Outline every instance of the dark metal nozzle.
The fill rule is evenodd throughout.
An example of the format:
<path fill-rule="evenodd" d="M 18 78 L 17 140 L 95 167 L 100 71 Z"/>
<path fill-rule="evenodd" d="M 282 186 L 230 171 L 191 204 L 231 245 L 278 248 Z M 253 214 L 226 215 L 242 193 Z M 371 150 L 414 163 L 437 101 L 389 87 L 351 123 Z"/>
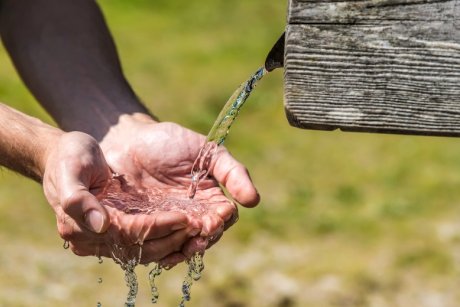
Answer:
<path fill-rule="evenodd" d="M 284 66 L 284 61 L 285 39 L 285 33 L 282 34 L 282 35 L 275 44 L 268 54 L 268 55 L 265 62 L 265 69 L 270 72 L 277 68 L 280 68 Z"/>

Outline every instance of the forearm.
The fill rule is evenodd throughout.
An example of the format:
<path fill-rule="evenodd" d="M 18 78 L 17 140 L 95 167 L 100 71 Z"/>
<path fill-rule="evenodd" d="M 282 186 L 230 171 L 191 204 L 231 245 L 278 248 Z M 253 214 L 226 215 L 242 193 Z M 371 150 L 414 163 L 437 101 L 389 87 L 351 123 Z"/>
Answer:
<path fill-rule="evenodd" d="M 111 126 L 115 125 L 122 114 L 148 114 L 147 110 L 139 101 L 123 75 L 116 48 L 103 17 L 94 0 L 3 0 L 0 10 L 0 31 L 3 41 L 24 81 L 37 99 L 64 130 L 79 130 L 92 135 L 100 141 Z"/>
<path fill-rule="evenodd" d="M 35 118 L 30 117 L 6 106 L 0 103 L 0 165 L 4 166 L 20 173 L 37 181 L 41 182 L 43 177 L 47 154 L 51 144 L 55 144 L 62 133 L 59 129 L 50 126 Z"/>

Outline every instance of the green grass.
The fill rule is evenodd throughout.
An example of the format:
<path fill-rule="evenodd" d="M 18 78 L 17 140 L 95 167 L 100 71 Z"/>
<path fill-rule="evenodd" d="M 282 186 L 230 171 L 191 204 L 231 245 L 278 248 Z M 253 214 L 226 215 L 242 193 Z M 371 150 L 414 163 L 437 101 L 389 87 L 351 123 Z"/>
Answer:
<path fill-rule="evenodd" d="M 460 262 L 460 144 L 458 139 L 310 131 L 293 129 L 284 117 L 282 71 L 275 71 L 263 80 L 242 111 L 225 144 L 233 154 L 249 168 L 262 197 L 261 206 L 251 210 L 240 209 L 240 220 L 206 256 L 206 268 L 203 279 L 193 287 L 191 306 L 457 306 Z M 102 0 L 101 4 L 118 46 L 126 74 L 136 91 L 149 108 L 164 121 L 174 121 L 203 133 L 210 128 L 221 107 L 235 88 L 263 63 L 264 57 L 284 28 L 286 5 L 285 1 L 254 1 L 212 0 L 194 1 Z M 106 306 L 121 306 L 126 291 L 120 270 L 108 261 L 99 266 L 96 259 L 78 257 L 63 249 L 56 231 L 53 213 L 46 203 L 39 185 L 6 171 L 0 172 L 0 242 L 2 246 L 0 261 L 0 306 L 95 306 L 99 300 Z M 0 49 L 0 100 L 30 114 L 52 122 L 21 84 L 4 51 Z M 178 301 L 184 266 L 164 274 L 160 279 L 160 306 L 169 306 Z M 146 269 L 140 267 L 141 287 L 138 306 L 148 305 Z M 105 280 L 100 286 L 96 281 L 99 275 Z"/>

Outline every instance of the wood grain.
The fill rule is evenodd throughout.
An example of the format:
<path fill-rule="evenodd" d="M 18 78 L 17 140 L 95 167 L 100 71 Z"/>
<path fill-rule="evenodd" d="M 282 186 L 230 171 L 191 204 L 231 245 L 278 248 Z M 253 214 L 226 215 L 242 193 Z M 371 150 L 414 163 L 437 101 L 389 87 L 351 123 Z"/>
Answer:
<path fill-rule="evenodd" d="M 343 130 L 433 135 L 460 136 L 460 32 L 458 26 L 459 13 L 456 1 L 400 0 L 346 1 L 321 1 L 291 0 L 286 37 L 285 64 L 285 105 L 287 117 L 292 125 L 303 128 L 332 130 L 338 128 Z"/>

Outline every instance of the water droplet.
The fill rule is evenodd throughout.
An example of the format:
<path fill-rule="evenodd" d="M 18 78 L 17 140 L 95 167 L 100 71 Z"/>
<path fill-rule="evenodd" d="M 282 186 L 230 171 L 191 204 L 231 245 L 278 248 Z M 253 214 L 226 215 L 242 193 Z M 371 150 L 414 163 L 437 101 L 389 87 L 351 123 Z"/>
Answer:
<path fill-rule="evenodd" d="M 111 247 L 112 258 L 116 263 L 120 265 L 125 274 L 125 281 L 127 286 L 129 290 L 127 296 L 125 304 L 126 307 L 134 307 L 136 298 L 138 291 L 138 281 L 137 276 L 135 272 L 135 267 L 139 264 L 140 260 L 140 255 L 142 250 L 142 246 L 136 245 L 139 249 L 138 256 L 139 254 L 139 258 L 135 257 L 130 259 L 130 252 L 133 252 L 133 247 L 129 247 L 121 246 L 113 243 L 110 247 Z"/>
<path fill-rule="evenodd" d="M 191 289 L 193 282 L 199 280 L 201 277 L 201 272 L 203 271 L 204 267 L 202 255 L 197 252 L 191 259 L 186 262 L 188 265 L 188 271 L 186 276 L 184 279 L 182 286 L 182 299 L 179 306 L 185 306 L 185 301 L 190 301 L 191 297 Z"/>
<path fill-rule="evenodd" d="M 134 270 L 137 264 L 137 260 L 130 260 L 126 265 L 124 270 L 125 272 L 125 277 L 126 285 L 128 286 L 129 290 L 126 301 L 125 306 L 128 307 L 133 307 L 135 306 L 135 302 L 138 291 L 138 285 L 137 276 Z"/>
<path fill-rule="evenodd" d="M 98 263 L 101 264 L 103 263 L 103 261 L 102 257 L 99 256 L 98 259 Z"/>
<path fill-rule="evenodd" d="M 99 302 L 97 302 L 97 307 L 102 307 L 102 304 Z"/>
<path fill-rule="evenodd" d="M 103 279 L 102 278 L 98 278 L 97 282 L 99 283 L 99 284 L 103 282 Z"/>
<path fill-rule="evenodd" d="M 68 249 L 70 246 L 70 242 L 68 241 L 64 241 L 63 246 L 64 249 Z"/>

